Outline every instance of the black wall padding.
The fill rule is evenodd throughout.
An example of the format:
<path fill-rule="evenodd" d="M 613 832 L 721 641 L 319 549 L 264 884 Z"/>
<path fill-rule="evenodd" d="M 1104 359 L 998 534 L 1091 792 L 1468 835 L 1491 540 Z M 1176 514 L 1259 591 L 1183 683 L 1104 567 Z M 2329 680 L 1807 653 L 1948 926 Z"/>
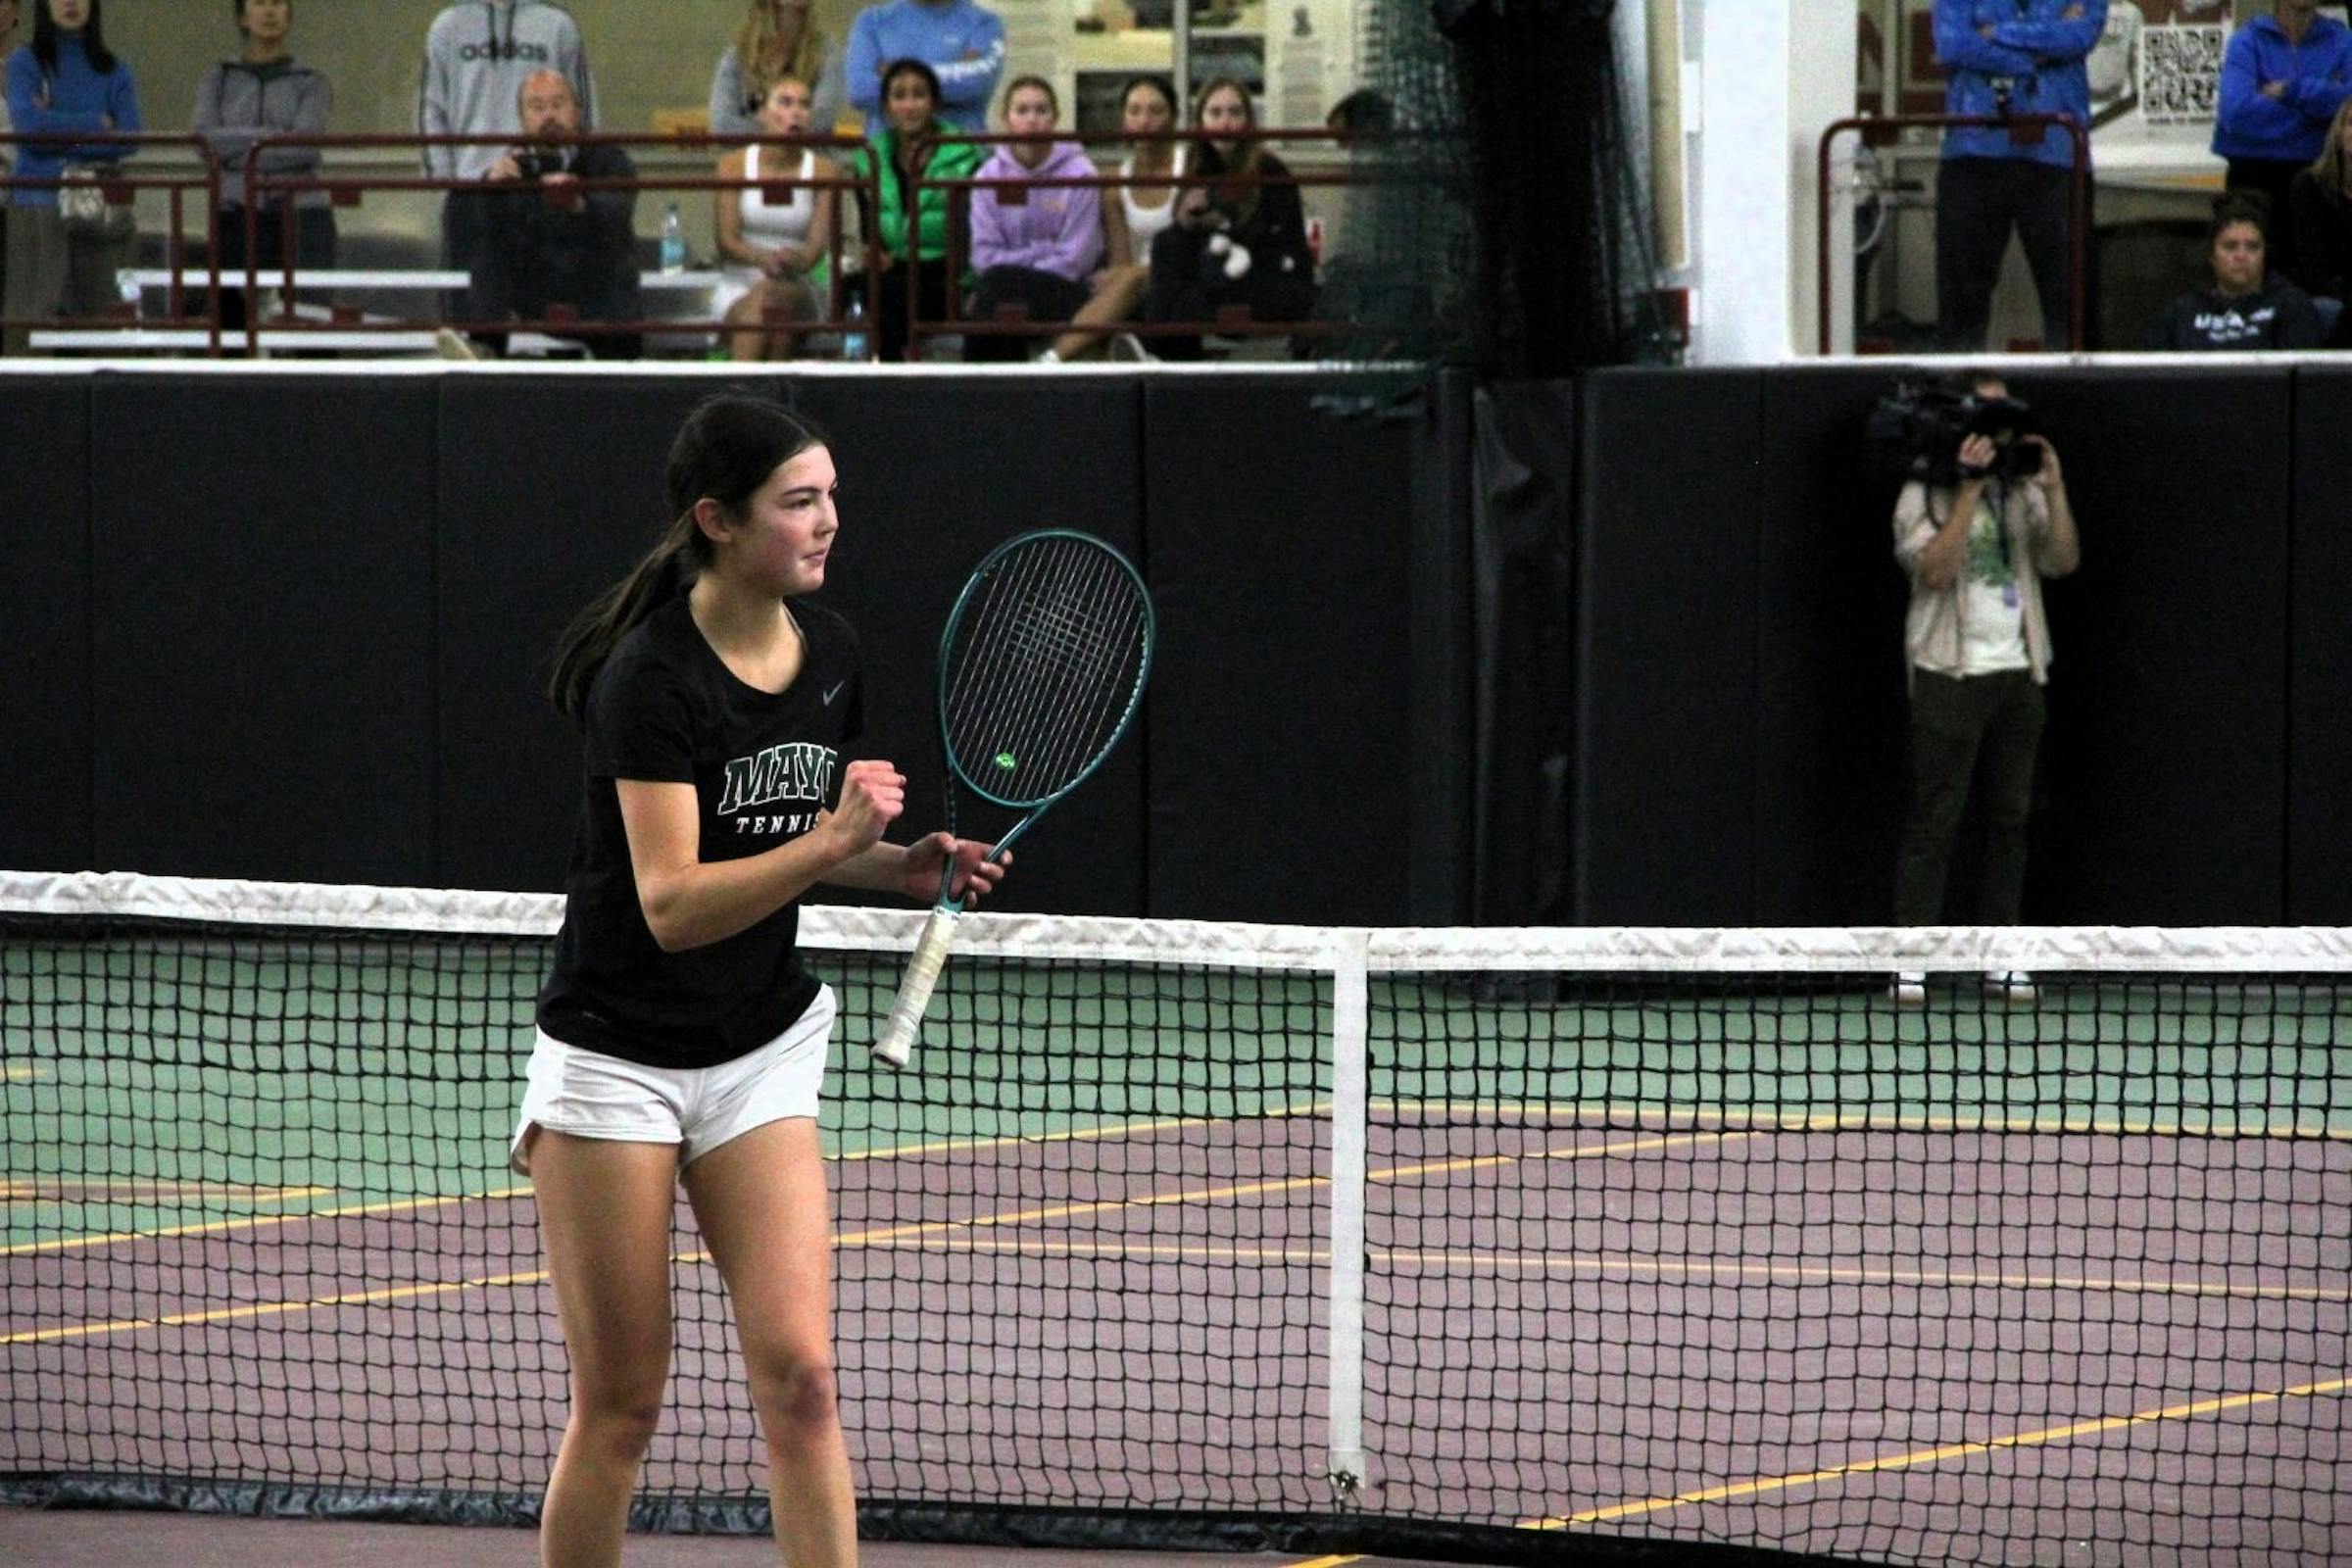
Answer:
<path fill-rule="evenodd" d="M 1501 925 L 1561 923 L 1573 918 L 1570 785 L 1574 743 L 1574 643 L 1572 560 L 1577 454 L 1575 387 L 1569 382 L 1502 382 L 1477 392 L 1472 441 L 1476 699 L 1475 921 Z"/>
<path fill-rule="evenodd" d="M 1585 383 L 1580 521 L 1576 546 L 1575 919 L 1584 923 L 1745 924 L 1753 906 L 1758 529 L 1764 373 L 1757 371 L 1638 370 L 1597 374 Z"/>
<path fill-rule="evenodd" d="M 2299 924 L 2352 924 L 2352 367 L 2303 367 L 2296 372 L 2295 497 L 2288 664 L 2287 920 Z"/>
<path fill-rule="evenodd" d="M 580 737 L 543 695 L 557 639 L 575 613 L 652 549 L 666 526 L 662 490 L 665 454 L 689 408 L 708 395 L 729 387 L 774 397 L 773 380 L 452 377 L 441 379 L 437 439 L 438 521 L 430 541 L 437 560 L 439 854 L 429 882 L 436 886 L 547 891 L 561 890 L 581 805 Z"/>
<path fill-rule="evenodd" d="M 415 884 L 432 872 L 432 551 L 435 382 L 421 379 L 144 377 L 99 379 L 92 387 L 93 594 L 94 864 L 104 867 L 254 878 Z"/>
<path fill-rule="evenodd" d="M 1397 923 L 1407 918 L 1411 751 L 1420 742 L 1407 723 L 1413 536 L 1410 425 L 1318 411 L 1315 381 L 1164 377 L 1144 384 L 1145 532 L 1163 637 L 1149 716 L 1152 858 L 1150 915 L 1306 922 Z"/>
<path fill-rule="evenodd" d="M 1474 915 L 1474 822 L 1477 792 L 1477 658 L 1472 629 L 1479 623 L 1473 602 L 1472 378 L 1467 370 L 1448 369 L 1432 378 L 1411 431 L 1411 469 L 1414 485 L 1409 645 L 1411 801 L 1405 829 L 1409 846 L 1407 917 L 1415 925 L 1470 924 Z"/>
<path fill-rule="evenodd" d="M 2048 807 L 2035 819 L 2026 908 L 2030 921 L 2072 923 L 2269 923 L 2284 918 L 2291 402 L 2287 368 L 2103 368 L 2020 377 L 2014 389 L 2043 412 L 2063 462 L 2083 538 L 2083 567 L 2047 592 L 2055 655 L 2041 770 Z"/>
<path fill-rule="evenodd" d="M 785 382 L 787 397 L 829 432 L 841 481 L 842 532 L 829 567 L 825 601 L 849 616 L 860 634 L 867 674 L 867 755 L 889 758 L 909 779 L 905 837 L 944 825 L 935 696 L 938 640 L 956 593 L 988 549 L 1031 528 L 1067 527 L 1099 535 L 1143 567 L 1144 546 L 1138 458 L 1140 393 L 1126 378 L 805 377 Z M 1015 865 L 992 908 L 1134 915 L 1147 904 L 1146 789 L 1148 707 L 1102 769 L 1048 813 L 1014 849 Z M 984 805 L 958 822 L 964 835 L 992 837 L 1018 818 Z M 1166 691 L 1165 667 L 1152 678 L 1153 697 Z"/>
<path fill-rule="evenodd" d="M 89 651 L 90 469 L 88 381 L 0 377 L 0 426 L 7 456 L 0 458 L 0 538 L 5 538 L 10 584 L 6 632 L 0 635 L 0 754 L 8 758 L 0 799 L 0 866 L 40 870 L 80 868 L 92 864 L 92 752 Z"/>
<path fill-rule="evenodd" d="M 1856 438 L 1868 410 L 1888 387 L 1885 370 L 1807 369 L 1767 375 L 1756 489 L 1761 516 L 1756 605 L 1755 788 L 1753 794 L 1753 918 L 1758 924 L 1883 924 L 1891 916 L 1891 868 L 1905 805 L 1908 713 L 1902 639 L 1908 588 L 1892 555 L 1893 484 L 1862 479 Z"/>

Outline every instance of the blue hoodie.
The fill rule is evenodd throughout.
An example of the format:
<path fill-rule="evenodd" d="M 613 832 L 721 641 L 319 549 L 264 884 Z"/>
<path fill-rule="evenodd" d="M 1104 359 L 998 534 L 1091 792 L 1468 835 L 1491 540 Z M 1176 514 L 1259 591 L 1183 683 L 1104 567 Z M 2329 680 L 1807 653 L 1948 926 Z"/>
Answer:
<path fill-rule="evenodd" d="M 1952 115 L 1988 116 L 2000 113 L 1998 83 L 2005 80 L 2010 114 L 2064 114 L 2089 127 L 2089 92 L 2085 60 L 2103 31 L 2108 0 L 1934 0 L 1933 30 L 1936 61 L 1950 73 L 1945 111 Z M 2000 127 L 1957 127 L 1944 133 L 1943 158 L 2026 159 L 2071 170 L 2074 141 L 2062 127 L 2050 126 L 2037 141 L 2021 147 Z"/>
<path fill-rule="evenodd" d="M 18 178 L 57 178 L 66 163 L 113 162 L 130 156 L 135 146 L 102 142 L 106 116 L 114 119 L 114 129 L 134 133 L 143 129 L 131 71 L 118 52 L 113 72 L 103 74 L 93 71 L 80 34 L 60 32 L 57 37 L 57 67 L 52 77 L 28 43 L 11 52 L 6 61 L 6 95 L 16 133 L 93 133 L 91 144 L 20 146 Z M 14 206 L 54 208 L 59 200 L 57 190 L 18 187 L 11 192 Z M 38 102 L 46 89 L 47 105 Z"/>
<path fill-rule="evenodd" d="M 880 74 L 891 62 L 911 58 L 930 65 L 939 77 L 942 92 L 936 118 L 956 129 L 985 131 L 987 112 L 1006 58 L 1002 20 L 971 0 L 948 0 L 943 5 L 917 0 L 889 0 L 862 10 L 854 21 L 847 52 L 847 90 L 850 103 L 863 112 L 868 136 L 877 135 L 889 125 L 882 108 Z"/>
<path fill-rule="evenodd" d="M 2243 26 L 2230 40 L 2222 71 L 2212 152 L 2224 157 L 2311 163 L 2323 149 L 2328 124 L 2352 89 L 2352 28 L 2326 16 L 2315 16 L 2299 47 L 2291 43 L 2273 16 L 2261 16 Z M 2273 80 L 2286 83 L 2282 98 L 2271 98 L 2260 89 Z"/>

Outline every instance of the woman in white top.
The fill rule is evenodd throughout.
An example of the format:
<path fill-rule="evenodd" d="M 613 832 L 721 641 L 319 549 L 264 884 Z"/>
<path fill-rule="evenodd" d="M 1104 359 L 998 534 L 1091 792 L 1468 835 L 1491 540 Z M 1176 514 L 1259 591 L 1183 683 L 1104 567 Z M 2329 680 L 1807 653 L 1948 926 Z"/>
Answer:
<path fill-rule="evenodd" d="M 1121 180 L 1134 182 L 1101 190 L 1106 261 L 1094 277 L 1092 296 L 1072 318 L 1073 329 L 1059 336 L 1043 358 L 1049 361 L 1082 359 L 1103 354 L 1113 341 L 1107 332 L 1077 330 L 1081 326 L 1100 327 L 1134 319 L 1149 285 L 1151 241 L 1173 220 L 1176 184 L 1185 168 L 1184 146 L 1174 141 L 1138 141 L 1119 167 Z M 1139 76 L 1129 82 L 1122 97 L 1122 134 L 1132 137 L 1164 136 L 1176 128 L 1177 110 L 1172 88 L 1158 77 Z M 1136 359 L 1151 358 L 1133 334 L 1121 333 L 1114 341 Z"/>
<path fill-rule="evenodd" d="M 728 321 L 749 329 L 729 333 L 730 358 L 747 362 L 789 358 L 794 334 L 776 324 L 783 319 L 807 320 L 815 318 L 838 203 L 837 190 L 808 188 L 808 180 L 836 177 L 835 165 L 809 148 L 773 148 L 756 144 L 729 151 L 718 164 L 722 178 L 756 180 L 763 177 L 790 182 L 787 193 L 768 185 L 719 189 L 714 194 L 714 229 L 728 277 L 716 294 L 715 305 Z M 757 125 L 764 135 L 798 137 L 808 133 L 812 97 L 808 83 L 789 74 L 773 82 L 761 102 Z"/>

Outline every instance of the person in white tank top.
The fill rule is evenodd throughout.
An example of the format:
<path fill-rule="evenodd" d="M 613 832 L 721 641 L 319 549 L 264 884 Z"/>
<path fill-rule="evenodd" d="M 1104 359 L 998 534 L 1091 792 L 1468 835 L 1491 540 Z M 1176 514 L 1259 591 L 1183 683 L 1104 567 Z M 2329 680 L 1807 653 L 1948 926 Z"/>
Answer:
<path fill-rule="evenodd" d="M 788 200 L 771 199 L 771 187 L 723 188 L 714 192 L 714 228 L 727 278 L 714 293 L 714 311 L 742 329 L 728 333 L 730 358 L 744 363 L 790 357 L 794 333 L 776 324 L 779 317 L 802 322 L 817 318 L 838 203 L 838 191 L 808 188 L 807 181 L 836 176 L 835 165 L 812 150 L 750 146 L 731 150 L 719 161 L 718 175 L 730 179 L 760 179 L 764 154 L 767 177 L 791 181 Z M 808 83 L 790 75 L 775 80 L 760 104 L 758 128 L 771 137 L 808 135 L 813 97 Z"/>
<path fill-rule="evenodd" d="M 1151 241 L 1173 220 L 1177 180 L 1185 170 L 1184 146 L 1169 140 L 1139 140 L 1117 171 L 1124 185 L 1102 189 L 1105 260 L 1090 299 L 1072 320 L 1073 329 L 1059 336 L 1042 358 L 1047 361 L 1069 361 L 1118 354 L 1141 361 L 1152 358 L 1133 333 L 1109 333 L 1101 328 L 1135 319 L 1149 285 Z M 1176 129 L 1177 111 L 1173 88 L 1156 76 L 1132 78 L 1121 97 L 1121 130 L 1128 137 L 1165 136 Z"/>

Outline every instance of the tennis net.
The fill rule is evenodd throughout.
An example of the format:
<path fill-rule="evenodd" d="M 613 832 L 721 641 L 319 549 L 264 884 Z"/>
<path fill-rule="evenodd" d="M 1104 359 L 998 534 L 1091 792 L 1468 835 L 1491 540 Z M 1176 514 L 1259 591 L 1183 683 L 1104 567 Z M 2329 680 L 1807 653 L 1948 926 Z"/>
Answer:
<path fill-rule="evenodd" d="M 1530 1561 L 1707 1549 L 1894 1562 L 2329 1561 L 2352 1551 L 2352 1463 L 2342 1451 L 2352 1362 L 2352 933 L 2330 930 L 1364 931 L 984 914 L 965 922 L 910 1075 L 872 1071 L 866 1057 L 920 913 L 810 906 L 802 939 L 843 1004 L 822 1123 L 836 1200 L 839 1388 L 866 1530 L 899 1538 L 1256 1546 Z M 0 877 L 0 1050 L 7 1159 L 0 1497 L 513 1523 L 530 1518 L 564 1418 L 564 1360 L 526 1187 L 504 1163 L 558 901 L 525 896 L 20 873 Z M 653 1528 L 764 1529 L 764 1469 L 716 1275 L 680 1208 L 672 1387 L 637 1519 Z M 1929 973 L 1917 1006 L 1888 997 L 1893 970 Z"/>

